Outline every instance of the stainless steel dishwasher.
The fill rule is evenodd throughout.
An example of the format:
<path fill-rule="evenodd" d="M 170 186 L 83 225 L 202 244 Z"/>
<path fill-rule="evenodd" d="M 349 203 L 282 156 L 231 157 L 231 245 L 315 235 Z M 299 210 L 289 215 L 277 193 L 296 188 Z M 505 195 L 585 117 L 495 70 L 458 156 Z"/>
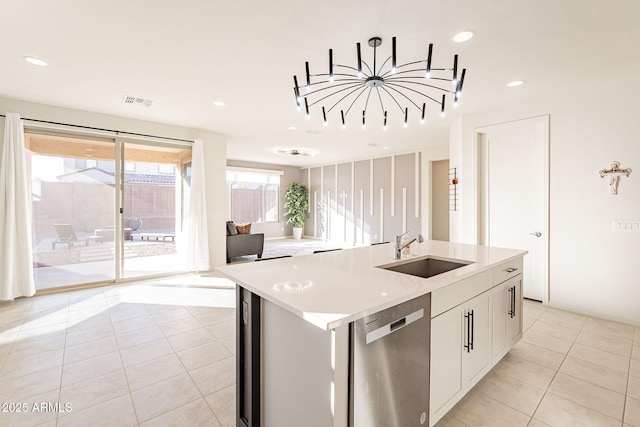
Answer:
<path fill-rule="evenodd" d="M 350 427 L 407 427 L 428 425 L 429 403 L 430 307 L 430 293 L 353 322 L 351 333 L 350 402 Z"/>

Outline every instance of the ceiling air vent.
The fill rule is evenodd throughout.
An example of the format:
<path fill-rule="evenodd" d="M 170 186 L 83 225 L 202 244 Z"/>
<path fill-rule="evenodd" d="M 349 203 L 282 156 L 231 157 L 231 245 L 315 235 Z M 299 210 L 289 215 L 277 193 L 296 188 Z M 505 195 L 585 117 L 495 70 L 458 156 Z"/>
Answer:
<path fill-rule="evenodd" d="M 137 97 L 130 96 L 126 96 L 122 99 L 125 104 L 140 105 L 145 107 L 149 107 L 153 104 L 152 100 L 145 99 Z"/>

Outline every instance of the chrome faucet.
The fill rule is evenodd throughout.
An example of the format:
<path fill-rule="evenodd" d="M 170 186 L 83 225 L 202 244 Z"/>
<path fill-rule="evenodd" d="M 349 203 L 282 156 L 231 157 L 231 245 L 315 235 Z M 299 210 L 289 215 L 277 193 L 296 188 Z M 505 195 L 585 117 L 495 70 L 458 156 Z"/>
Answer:
<path fill-rule="evenodd" d="M 421 234 L 418 234 L 417 237 L 407 242 L 403 243 L 401 241 L 402 237 L 408 234 L 409 232 L 408 231 L 400 235 L 396 236 L 395 255 L 395 260 L 400 260 L 401 258 L 401 251 L 408 246 L 417 240 L 419 242 L 417 243 L 422 243 L 424 240 Z"/>

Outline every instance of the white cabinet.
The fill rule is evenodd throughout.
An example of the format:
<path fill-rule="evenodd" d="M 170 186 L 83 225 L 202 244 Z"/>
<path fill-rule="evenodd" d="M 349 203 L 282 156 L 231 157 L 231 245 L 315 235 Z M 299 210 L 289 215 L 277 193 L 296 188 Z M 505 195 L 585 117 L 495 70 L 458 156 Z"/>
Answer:
<path fill-rule="evenodd" d="M 433 417 L 441 418 L 457 401 L 455 397 L 471 388 L 490 368 L 489 346 L 490 342 L 490 313 L 489 294 L 486 292 L 471 299 L 436 317 L 431 320 L 431 379 L 430 410 Z"/>
<path fill-rule="evenodd" d="M 483 293 L 463 305 L 465 308 L 463 312 L 463 321 L 464 331 L 463 335 L 462 380 L 463 388 L 466 386 L 472 387 L 486 372 L 489 368 L 490 327 L 490 322 L 489 297 L 488 293 Z"/>
<path fill-rule="evenodd" d="M 519 274 L 514 277 L 494 287 L 490 292 L 490 296 L 492 323 L 492 358 L 495 363 L 505 355 L 521 337 L 522 313 L 522 274 Z"/>
<path fill-rule="evenodd" d="M 491 310 L 492 318 L 492 359 L 500 358 L 508 351 L 507 340 L 507 321 L 511 304 L 511 292 L 507 287 L 506 282 L 497 286 L 490 291 Z"/>
<path fill-rule="evenodd" d="M 432 292 L 430 421 L 431 427 L 439 420 L 506 354 L 522 336 L 522 258 L 498 266 L 491 271 L 481 273 L 457 283 L 459 289 L 454 286 Z"/>
<path fill-rule="evenodd" d="M 435 414 L 446 413 L 450 407 L 448 403 L 456 394 L 462 390 L 462 351 L 464 331 L 463 314 L 462 310 L 453 309 L 436 317 L 431 320 L 430 389 L 430 406 L 431 420 Z"/>
<path fill-rule="evenodd" d="M 509 312 L 509 316 L 507 318 L 507 340 L 510 348 L 518 342 L 522 336 L 522 311 L 523 297 L 522 293 L 523 287 L 523 277 L 521 273 L 507 282 L 506 283 L 507 289 L 514 289 L 510 293 L 510 297 L 512 300 L 510 303 L 511 308 Z"/>

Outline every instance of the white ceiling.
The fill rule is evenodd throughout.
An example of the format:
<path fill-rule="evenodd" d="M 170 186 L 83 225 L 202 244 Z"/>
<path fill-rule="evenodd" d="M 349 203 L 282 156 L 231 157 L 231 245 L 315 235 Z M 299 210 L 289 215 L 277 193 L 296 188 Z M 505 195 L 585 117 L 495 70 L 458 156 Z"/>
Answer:
<path fill-rule="evenodd" d="M 196 0 L 173 1 L 151 0 L 78 1 L 74 0 L 1 0 L 0 5 L 0 96 L 227 133 L 228 158 L 277 164 L 308 165 L 381 155 L 448 143 L 448 124 L 452 117 L 558 96 L 567 96 L 604 85 L 625 94 L 618 82 L 633 82 L 640 70 L 640 2 L 636 0 L 328 0 L 311 2 L 302 0 L 246 1 Z M 427 43 L 434 43 L 434 63 L 449 66 L 454 52 L 460 54 L 460 66 L 468 69 L 460 106 L 440 119 L 437 106 L 430 109 L 424 126 L 416 122 L 403 129 L 399 116 L 386 132 L 379 126 L 340 128 L 337 118 L 325 129 L 317 112 L 310 121 L 294 108 L 293 75 L 304 81 L 304 62 L 309 60 L 313 73 L 326 72 L 329 47 L 334 51 L 335 63 L 355 64 L 355 42 L 363 45 L 363 57 L 371 54 L 366 42 L 373 36 L 383 37 L 383 48 L 389 49 L 391 36 L 397 36 L 399 63 L 425 58 Z M 271 152 L 276 147 L 306 148 L 317 152 L 314 157 L 287 157 Z M 151 108 L 123 104 L 125 94 L 155 101 Z M 460 45 L 451 40 L 454 34 L 468 28 L 477 32 L 471 41 Z M 40 57 L 50 64 L 45 68 L 25 63 L 23 56 Z M 519 78 L 527 83 L 517 88 L 507 88 L 505 84 Z M 211 105 L 216 99 L 227 103 L 223 108 Z"/>

